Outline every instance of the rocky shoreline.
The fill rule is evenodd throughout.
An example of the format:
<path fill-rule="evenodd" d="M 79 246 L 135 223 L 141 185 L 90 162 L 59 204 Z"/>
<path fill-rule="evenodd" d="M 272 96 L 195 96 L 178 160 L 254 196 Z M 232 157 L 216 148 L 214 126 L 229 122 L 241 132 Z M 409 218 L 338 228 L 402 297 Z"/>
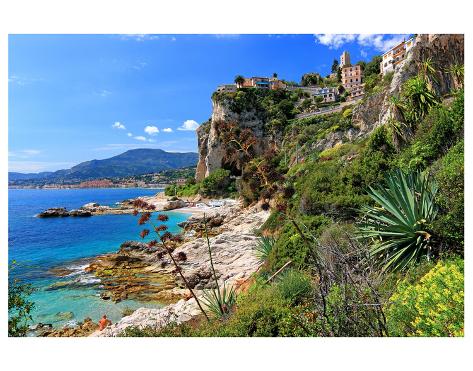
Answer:
<path fill-rule="evenodd" d="M 197 196 L 188 199 L 173 197 L 166 197 L 162 191 L 153 196 L 144 196 L 133 199 L 124 200 L 116 203 L 116 206 L 101 205 L 97 203 L 93 202 L 88 203 L 77 209 L 69 210 L 64 207 L 51 207 L 36 215 L 39 218 L 68 217 L 87 217 L 99 215 L 112 215 L 131 214 L 135 211 L 134 200 L 140 199 L 154 206 L 156 211 L 166 211 L 177 210 L 188 213 L 201 215 L 207 211 L 212 210 L 212 207 L 206 206 L 204 198 Z M 235 204 L 230 200 L 224 200 L 223 204 Z M 193 205 L 199 202 L 203 205 L 199 209 Z"/>
<path fill-rule="evenodd" d="M 122 244 L 117 252 L 98 256 L 87 262 L 84 272 L 100 281 L 98 287 L 102 299 L 117 302 L 128 300 L 156 303 L 156 309 L 140 308 L 110 327 L 101 332 L 92 330 L 95 325 L 87 319 L 73 328 L 51 329 L 46 326 L 36 333 L 41 336 L 116 336 L 129 326 L 158 328 L 174 321 L 179 323 L 192 319 L 201 314 L 195 301 L 177 273 L 170 259 L 159 245 L 150 247 L 145 243 L 137 241 L 127 241 Z M 256 206 L 246 209 L 237 203 L 207 210 L 205 214 L 216 273 L 220 282 L 239 287 L 259 268 L 260 264 L 253 251 L 257 243 L 255 232 L 269 217 L 269 213 Z M 207 245 L 202 229 L 204 213 L 200 212 L 193 215 L 179 226 L 183 227 L 182 240 L 176 244 L 173 255 L 178 261 L 187 280 L 198 297 L 202 295 L 204 289 L 214 288 L 215 284 L 211 278 Z M 60 276 L 70 274 L 65 268 L 56 268 L 54 274 Z M 50 289 L 59 289 L 62 287 L 53 287 Z"/>
<path fill-rule="evenodd" d="M 244 284 L 261 265 L 253 252 L 257 243 L 256 229 L 260 228 L 269 216 L 269 211 L 264 211 L 258 205 L 244 210 L 240 204 L 232 206 L 220 208 L 207 216 L 209 228 L 209 237 L 216 273 L 220 283 L 238 287 Z M 175 286 L 171 288 L 164 288 L 157 294 L 168 299 L 171 304 L 164 307 L 154 309 L 140 308 L 111 326 L 100 332 L 96 331 L 90 336 L 117 336 L 128 327 L 136 327 L 140 328 L 149 327 L 156 329 L 160 328 L 172 322 L 182 323 L 201 315 L 196 302 L 179 278 L 173 266 L 166 256 L 160 256 L 159 251 L 150 252 L 137 248 L 132 250 L 135 257 L 140 255 L 147 264 L 145 270 L 168 277 L 172 277 Z M 184 226 L 186 232 L 195 231 L 195 236 L 187 239 L 172 252 L 176 256 L 186 256 L 185 260 L 179 262 L 183 273 L 198 297 L 202 295 L 204 289 L 214 288 L 214 284 L 211 278 L 210 267 L 206 241 L 197 228 L 203 221 L 202 217 L 195 217 L 189 219 Z"/>

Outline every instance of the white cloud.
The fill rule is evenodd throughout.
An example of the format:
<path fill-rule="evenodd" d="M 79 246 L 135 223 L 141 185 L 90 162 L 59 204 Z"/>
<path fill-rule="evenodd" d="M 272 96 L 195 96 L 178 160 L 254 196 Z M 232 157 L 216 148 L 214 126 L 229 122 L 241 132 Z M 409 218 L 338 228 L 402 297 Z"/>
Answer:
<path fill-rule="evenodd" d="M 240 34 L 214 34 L 213 36 L 218 39 L 238 39 L 240 38 Z"/>
<path fill-rule="evenodd" d="M 173 42 L 177 40 L 176 37 L 172 37 L 171 40 L 172 42 L 173 40 Z"/>
<path fill-rule="evenodd" d="M 150 139 L 152 138 L 148 139 L 149 142 L 154 143 L 157 141 L 154 139 Z"/>
<path fill-rule="evenodd" d="M 186 120 L 182 125 L 182 126 L 178 128 L 178 130 L 185 131 L 192 131 L 196 130 L 199 126 L 199 124 L 194 120 Z"/>
<path fill-rule="evenodd" d="M 137 62 L 136 64 L 131 67 L 136 70 L 140 70 L 146 67 L 148 64 L 147 62 L 141 61 L 142 62 Z"/>
<path fill-rule="evenodd" d="M 41 152 L 40 150 L 32 149 L 23 149 L 25 150 L 12 151 L 10 152 L 9 150 L 8 155 L 9 157 L 26 159 L 40 154 Z"/>
<path fill-rule="evenodd" d="M 45 81 L 43 78 L 39 78 L 23 76 L 13 74 L 9 76 L 8 81 L 10 83 L 20 86 L 25 86 L 33 83 Z"/>
<path fill-rule="evenodd" d="M 115 122 L 112 126 L 112 128 L 124 130 L 126 129 L 125 125 L 124 125 L 121 123 L 117 121 L 118 122 Z"/>
<path fill-rule="evenodd" d="M 313 36 L 315 36 L 316 40 L 319 43 L 327 46 L 331 49 L 336 49 L 343 45 L 344 44 L 355 40 L 356 36 L 357 35 L 351 34 L 317 34 Z"/>
<path fill-rule="evenodd" d="M 132 137 L 134 135 L 130 132 L 128 132 L 127 135 L 128 137 Z"/>
<path fill-rule="evenodd" d="M 59 169 L 69 168 L 74 165 L 74 163 L 66 162 L 46 162 L 24 161 L 10 161 L 8 166 L 8 170 L 14 172 L 32 173 L 46 171 L 55 171 Z"/>
<path fill-rule="evenodd" d="M 152 40 L 156 40 L 160 38 L 159 35 L 147 34 L 123 34 L 125 35 L 120 35 L 120 39 L 123 40 L 133 40 L 138 42 L 142 42 Z"/>
<path fill-rule="evenodd" d="M 159 129 L 155 126 L 153 126 L 149 125 L 145 127 L 144 130 L 147 134 L 152 136 L 157 134 L 158 132 L 159 134 Z"/>
<path fill-rule="evenodd" d="M 172 133 L 173 131 L 173 129 L 171 128 L 165 128 L 161 131 L 168 133 Z"/>
<path fill-rule="evenodd" d="M 112 92 L 108 90 L 104 89 L 102 90 L 98 93 L 101 97 L 105 97 L 109 96 Z"/>
<path fill-rule="evenodd" d="M 365 58 L 366 56 L 367 58 L 368 53 L 364 50 L 360 50 L 360 53 L 361 57 Z"/>
<path fill-rule="evenodd" d="M 135 136 L 134 139 L 141 141 L 145 141 L 147 140 L 146 137 L 142 136 Z"/>
<path fill-rule="evenodd" d="M 315 35 L 316 42 L 327 46 L 331 49 L 337 49 L 347 43 L 355 42 L 362 47 L 370 47 L 378 50 L 379 51 L 386 51 L 400 42 L 409 36 L 408 34 L 392 35 L 393 36 L 382 34 L 317 34 Z"/>

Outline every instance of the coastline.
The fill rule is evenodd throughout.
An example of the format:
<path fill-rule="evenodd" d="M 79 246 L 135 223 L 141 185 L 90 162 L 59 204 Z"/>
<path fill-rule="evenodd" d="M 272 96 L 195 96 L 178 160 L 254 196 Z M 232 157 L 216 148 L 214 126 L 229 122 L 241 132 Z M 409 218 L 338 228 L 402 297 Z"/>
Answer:
<path fill-rule="evenodd" d="M 262 209 L 259 204 L 245 209 L 239 204 L 215 208 L 213 212 L 205 215 L 209 226 L 209 238 L 216 272 L 219 283 L 240 291 L 246 287 L 248 281 L 261 265 L 255 254 L 255 250 L 258 240 L 255 230 L 261 227 L 271 213 Z M 185 286 L 166 257 L 160 259 L 156 261 L 153 256 L 149 261 L 146 270 L 156 272 L 159 262 L 164 263 L 165 268 L 161 268 L 163 273 L 173 275 L 175 279 L 176 286 L 169 291 L 169 304 L 161 308 L 140 308 L 102 331 L 96 331 L 89 335 L 95 337 L 115 337 L 127 328 L 131 327 L 159 329 L 173 322 L 180 323 L 189 321 L 201 315 L 200 311 L 195 300 Z M 185 235 L 190 235 L 172 252 L 177 256 L 184 253 L 186 259 L 178 263 L 198 298 L 202 299 L 203 289 L 212 289 L 215 285 L 212 279 L 210 269 L 208 257 L 208 247 L 205 237 L 197 232 L 199 226 L 203 220 L 203 215 L 189 218 L 185 227 Z M 138 256 L 145 257 L 150 254 L 135 248 L 133 257 Z"/>
<path fill-rule="evenodd" d="M 127 299 L 149 304 L 143 305 L 105 330 L 98 332 L 89 317 L 72 327 L 65 326 L 61 328 L 40 330 L 38 336 L 116 336 L 127 327 L 135 326 L 159 328 L 171 322 L 183 322 L 201 315 L 195 301 L 175 270 L 172 263 L 166 254 L 160 254 L 159 247 L 150 249 L 147 243 L 135 241 L 127 241 L 114 253 L 99 255 L 92 259 L 84 269 L 86 273 L 101 280 L 99 291 L 101 300 L 117 303 Z M 178 263 L 197 296 L 201 297 L 204 289 L 214 288 L 214 282 L 211 277 L 206 240 L 199 227 L 202 225 L 204 213 L 208 222 L 209 236 L 217 276 L 220 283 L 232 286 L 239 290 L 259 267 L 260 263 L 254 252 L 258 239 L 254 231 L 262 225 L 269 216 L 269 212 L 256 205 L 246 209 L 239 203 L 217 207 L 185 207 L 169 211 L 190 215 L 182 224 L 184 240 L 175 247 L 172 255 L 187 257 Z"/>

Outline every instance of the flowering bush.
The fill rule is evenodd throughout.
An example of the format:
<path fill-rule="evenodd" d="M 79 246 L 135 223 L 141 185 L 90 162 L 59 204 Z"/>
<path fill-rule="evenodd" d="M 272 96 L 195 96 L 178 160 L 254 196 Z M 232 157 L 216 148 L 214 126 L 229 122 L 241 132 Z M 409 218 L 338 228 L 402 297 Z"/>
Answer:
<path fill-rule="evenodd" d="M 464 326 L 464 261 L 458 258 L 453 260 L 440 261 L 416 283 L 410 284 L 405 280 L 400 283 L 390 299 L 390 305 L 387 311 L 387 320 L 391 336 L 463 336 Z"/>

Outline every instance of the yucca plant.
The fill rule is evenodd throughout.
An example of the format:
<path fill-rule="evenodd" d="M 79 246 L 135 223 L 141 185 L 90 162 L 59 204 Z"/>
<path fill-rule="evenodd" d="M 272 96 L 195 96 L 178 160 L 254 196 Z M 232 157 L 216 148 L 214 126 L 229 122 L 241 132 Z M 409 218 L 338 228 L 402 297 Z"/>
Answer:
<path fill-rule="evenodd" d="M 359 224 L 360 237 L 371 239 L 373 243 L 370 254 L 384 265 L 383 270 L 399 270 L 418 260 L 422 256 L 426 255 L 430 259 L 431 249 L 431 234 L 428 230 L 428 226 L 436 217 L 438 210 L 435 200 L 438 185 L 424 173 L 418 172 L 407 174 L 398 170 L 387 176 L 386 185 L 380 185 L 369 188 L 368 195 L 376 202 L 376 206 L 364 206 L 362 210 L 364 216 Z"/>
<path fill-rule="evenodd" d="M 217 318 L 225 319 L 231 312 L 236 302 L 236 291 L 232 285 L 228 290 L 224 281 L 222 289 L 221 291 L 213 263 L 211 244 L 208 236 L 207 219 L 205 213 L 203 218 L 204 224 L 204 229 L 208 250 L 212 275 L 213 277 L 216 288 L 209 290 L 204 290 L 203 295 L 203 301 L 208 310 Z"/>
<path fill-rule="evenodd" d="M 273 237 L 262 236 L 264 237 L 260 237 L 258 243 L 256 247 L 256 255 L 258 259 L 262 262 L 266 261 L 268 257 L 271 252 L 276 241 Z"/>
<path fill-rule="evenodd" d="M 220 288 L 208 290 L 204 290 L 203 295 L 203 303 L 207 308 L 216 318 L 225 319 L 228 317 L 236 303 L 236 299 L 237 297 L 236 292 L 233 286 L 228 289 L 225 283 L 220 291 Z"/>
<path fill-rule="evenodd" d="M 452 76 L 454 80 L 455 86 L 461 88 L 463 87 L 464 73 L 464 65 L 458 64 L 453 64 L 445 71 L 448 73 Z"/>
<path fill-rule="evenodd" d="M 415 77 L 406 81 L 403 88 L 403 96 L 406 97 L 409 104 L 409 108 L 408 114 L 410 122 L 416 122 L 422 118 L 427 114 L 431 107 L 435 106 L 438 102 L 438 98 L 423 78 L 419 77 Z"/>

